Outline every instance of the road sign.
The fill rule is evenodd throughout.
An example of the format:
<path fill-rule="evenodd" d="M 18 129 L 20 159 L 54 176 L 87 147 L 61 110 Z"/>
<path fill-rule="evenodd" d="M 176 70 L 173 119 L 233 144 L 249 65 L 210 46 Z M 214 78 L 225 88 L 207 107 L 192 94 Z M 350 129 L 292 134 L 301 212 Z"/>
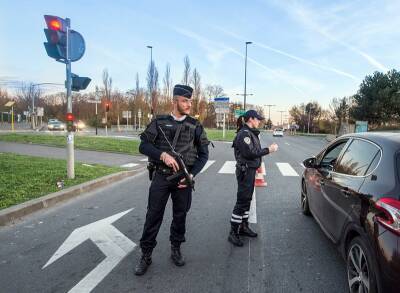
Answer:
<path fill-rule="evenodd" d="M 229 103 L 229 97 L 215 97 L 214 100 L 214 102 L 218 102 Z"/>
<path fill-rule="evenodd" d="M 99 104 L 102 102 L 99 100 L 87 100 L 88 103 L 92 103 Z"/>
<path fill-rule="evenodd" d="M 70 46 L 69 45 L 70 51 L 70 61 L 73 62 L 77 61 L 82 58 L 85 52 L 85 43 L 84 39 L 80 33 L 76 31 L 72 30 L 70 30 L 69 38 Z"/>
<path fill-rule="evenodd" d="M 39 117 L 43 117 L 44 115 L 44 108 L 42 107 L 37 107 L 36 110 L 37 111 L 36 115 Z"/>
<path fill-rule="evenodd" d="M 215 109 L 215 113 L 220 114 L 229 114 L 230 110 L 229 107 L 218 107 L 216 108 Z"/>
<path fill-rule="evenodd" d="M 106 218 L 78 228 L 73 231 L 42 268 L 44 269 L 87 240 L 91 240 L 102 252 L 105 256 L 104 260 L 99 264 L 77 284 L 68 292 L 90 292 L 117 266 L 137 245 L 128 238 L 111 224 L 113 223 L 131 211 L 133 210 L 131 209 L 125 211 Z"/>
<path fill-rule="evenodd" d="M 368 130 L 368 121 L 356 121 L 355 126 L 355 131 L 356 133 L 363 132 L 367 132 Z"/>
<path fill-rule="evenodd" d="M 131 113 L 133 112 L 129 111 L 124 111 L 122 112 L 123 118 L 128 119 L 126 118 L 131 118 Z"/>
<path fill-rule="evenodd" d="M 235 118 L 238 118 L 246 112 L 245 110 L 241 109 L 237 109 L 233 112 L 235 113 Z"/>
<path fill-rule="evenodd" d="M 12 107 L 15 103 L 15 101 L 10 101 L 8 102 L 3 106 L 8 107 Z"/>

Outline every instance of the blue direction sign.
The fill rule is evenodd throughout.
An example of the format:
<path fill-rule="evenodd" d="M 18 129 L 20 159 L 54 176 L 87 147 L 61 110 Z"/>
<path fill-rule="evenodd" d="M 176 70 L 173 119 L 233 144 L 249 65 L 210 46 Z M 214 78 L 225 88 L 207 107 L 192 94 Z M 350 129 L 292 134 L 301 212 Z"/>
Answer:
<path fill-rule="evenodd" d="M 214 100 L 216 102 L 229 102 L 229 97 L 215 97 Z"/>

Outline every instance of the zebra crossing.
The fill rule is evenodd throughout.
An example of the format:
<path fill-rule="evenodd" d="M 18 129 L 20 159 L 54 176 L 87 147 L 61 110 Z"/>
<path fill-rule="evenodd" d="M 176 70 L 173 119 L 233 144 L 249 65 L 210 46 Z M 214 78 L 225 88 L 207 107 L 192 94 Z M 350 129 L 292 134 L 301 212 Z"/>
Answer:
<path fill-rule="evenodd" d="M 274 171 L 272 168 L 277 168 L 281 175 L 285 177 L 299 177 L 304 167 L 301 162 L 297 163 L 296 164 L 297 171 L 292 165 L 286 162 L 277 162 L 275 163 L 269 163 L 268 168 L 269 172 Z M 227 160 L 222 163 L 217 172 L 219 174 L 235 174 L 236 165 L 236 161 Z M 203 168 L 200 173 L 204 173 L 211 170 L 209 170 L 211 166 L 212 166 L 219 161 L 215 160 L 208 160 L 206 164 Z M 131 168 L 139 165 L 144 163 L 148 161 L 147 158 L 145 158 L 138 160 L 142 163 L 129 163 L 120 166 L 126 168 Z M 263 161 L 262 166 L 263 173 L 265 173 L 265 164 Z M 301 169 L 298 167 L 301 166 Z"/>

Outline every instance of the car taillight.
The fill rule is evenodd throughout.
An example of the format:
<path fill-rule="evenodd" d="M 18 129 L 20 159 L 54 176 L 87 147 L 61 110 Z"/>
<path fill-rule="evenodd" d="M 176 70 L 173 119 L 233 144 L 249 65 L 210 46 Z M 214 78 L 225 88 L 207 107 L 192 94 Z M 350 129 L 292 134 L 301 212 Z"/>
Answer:
<path fill-rule="evenodd" d="M 385 227 L 392 231 L 398 235 L 400 236 L 400 201 L 393 198 L 380 198 L 375 204 L 376 208 L 382 212 L 383 214 L 382 216 L 378 216 L 376 217 L 377 221 Z"/>

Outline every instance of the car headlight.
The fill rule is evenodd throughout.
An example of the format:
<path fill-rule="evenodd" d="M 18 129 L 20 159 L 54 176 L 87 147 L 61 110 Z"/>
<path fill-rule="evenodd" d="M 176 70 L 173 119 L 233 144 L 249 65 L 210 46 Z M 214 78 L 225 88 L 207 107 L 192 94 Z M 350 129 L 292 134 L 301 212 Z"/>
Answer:
<path fill-rule="evenodd" d="M 54 125 L 48 125 L 48 128 L 54 128 Z"/>
<path fill-rule="evenodd" d="M 78 124 L 78 128 L 84 128 L 85 126 L 86 125 L 82 122 L 79 122 Z"/>

